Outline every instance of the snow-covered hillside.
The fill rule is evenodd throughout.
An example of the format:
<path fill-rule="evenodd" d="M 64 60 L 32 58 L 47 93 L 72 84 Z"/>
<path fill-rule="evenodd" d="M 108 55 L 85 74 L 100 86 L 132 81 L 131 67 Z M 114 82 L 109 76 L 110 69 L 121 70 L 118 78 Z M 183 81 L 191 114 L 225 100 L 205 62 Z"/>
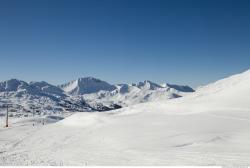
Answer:
<path fill-rule="evenodd" d="M 165 111 L 169 113 L 170 111 L 175 112 L 178 114 L 185 113 L 192 113 L 210 111 L 226 110 L 226 109 L 230 110 L 234 110 L 247 111 L 250 109 L 250 95 L 249 97 L 250 89 L 250 70 L 246 71 L 246 72 L 239 74 L 220 80 L 216 82 L 200 88 L 195 92 L 184 97 L 167 102 L 161 102 L 161 101 L 154 103 L 143 104 L 143 105 L 135 106 L 131 107 L 131 110 L 135 108 L 138 113 L 140 107 L 142 112 L 151 107 L 153 107 L 159 111 Z"/>
<path fill-rule="evenodd" d="M 247 147 L 250 146 L 250 78 L 250 70 L 245 72 L 216 82 L 201 88 L 197 91 L 182 98 L 138 104 L 117 110 L 104 113 L 76 113 L 65 119 L 55 123 L 43 126 L 38 124 L 34 127 L 29 127 L 29 122 L 21 121 L 14 123 L 11 129 L 0 128 L 0 161 L 1 165 L 204 165 L 235 166 L 243 166 L 250 165 L 250 149 Z M 128 86 L 124 91 L 131 90 Z M 19 134 L 19 136 L 9 136 Z"/>

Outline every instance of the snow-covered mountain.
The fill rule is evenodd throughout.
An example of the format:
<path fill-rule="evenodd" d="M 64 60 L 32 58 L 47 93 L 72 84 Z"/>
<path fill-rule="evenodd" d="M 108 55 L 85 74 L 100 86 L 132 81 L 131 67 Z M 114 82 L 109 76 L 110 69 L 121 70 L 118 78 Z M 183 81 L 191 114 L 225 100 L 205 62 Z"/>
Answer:
<path fill-rule="evenodd" d="M 121 106 L 127 106 L 140 103 L 151 101 L 163 100 L 181 97 L 187 93 L 184 92 L 193 92 L 194 90 L 188 86 L 168 85 L 168 87 L 164 87 L 157 84 L 153 82 L 146 80 L 144 82 L 140 82 L 136 84 L 124 84 L 112 85 L 102 80 L 91 77 L 87 77 L 85 78 L 80 78 L 76 80 L 67 83 L 59 86 L 62 89 L 68 94 L 74 97 L 77 97 L 83 99 L 92 106 L 96 106 L 101 104 L 109 107 L 115 104 Z"/>
<path fill-rule="evenodd" d="M 57 87 L 52 85 L 45 82 L 32 82 L 28 83 L 24 81 L 16 79 L 11 79 L 6 81 L 0 82 L 0 93 L 3 93 L 18 97 L 25 95 L 40 96 L 51 97 L 57 98 L 66 96 L 64 93 L 64 91 Z"/>
<path fill-rule="evenodd" d="M 185 91 L 194 91 L 192 90 L 183 90 L 181 86 L 173 85 L 176 87 L 164 87 L 150 81 L 139 82 L 138 84 L 131 84 L 133 85 L 126 84 L 112 85 L 104 81 L 91 77 L 86 77 L 75 80 L 59 86 L 52 85 L 44 81 L 38 82 L 27 82 L 16 79 L 8 80 L 0 83 L 0 100 L 6 103 L 17 104 L 27 109 L 31 106 L 37 106 L 47 110 L 56 109 L 61 111 L 65 110 L 76 111 L 84 111 L 88 110 L 97 111 L 105 111 L 135 104 L 152 101 L 163 100 L 181 97 L 186 94 Z"/>
<path fill-rule="evenodd" d="M 19 97 L 24 95 L 27 94 L 34 96 L 38 96 L 53 97 L 57 98 L 66 96 L 63 90 L 46 82 L 42 81 L 43 82 L 32 82 L 28 83 L 24 81 L 16 79 L 11 79 L 6 81 L 0 82 L 0 93 L 3 93 Z"/>
<path fill-rule="evenodd" d="M 66 109 L 69 110 L 74 110 L 81 111 L 85 109 L 91 109 L 83 100 L 75 100 L 70 97 L 61 89 L 46 82 L 32 82 L 28 83 L 17 79 L 12 79 L 6 81 L 0 82 L 0 101 L 4 104 L 8 103 L 13 105 L 19 107 L 18 109 L 22 111 L 30 111 L 30 108 L 34 106 L 41 109 L 43 111 L 62 111 Z"/>
<path fill-rule="evenodd" d="M 145 82 L 140 82 L 137 84 L 135 85 L 139 88 L 145 90 L 157 90 L 163 88 L 161 86 L 157 84 L 147 80 L 143 81 Z"/>
<path fill-rule="evenodd" d="M 45 93 L 50 94 L 56 95 L 59 96 L 65 96 L 65 95 L 64 91 L 60 88 L 56 86 L 50 84 L 44 81 L 40 81 L 42 82 L 31 82 L 29 83 L 30 85 L 40 89 L 41 90 Z"/>
<path fill-rule="evenodd" d="M 113 104 L 117 104 L 123 106 L 127 106 L 135 104 L 154 101 L 171 99 L 181 97 L 185 95 L 194 91 L 194 90 L 189 87 L 183 89 L 183 86 L 174 85 L 172 85 L 176 87 L 163 87 L 157 84 L 150 81 L 143 81 L 145 82 L 140 82 L 136 84 L 128 85 L 130 84 L 122 84 L 116 85 L 116 89 L 112 91 L 100 91 L 96 93 L 82 95 L 82 96 L 88 103 L 93 104 L 96 102 L 102 103 L 108 106 L 108 105 Z"/>
<path fill-rule="evenodd" d="M 160 85 L 164 88 L 174 89 L 177 90 L 181 92 L 193 92 L 196 91 L 192 88 L 186 85 L 185 86 L 181 85 L 170 84 L 168 83 L 164 83 Z"/>
<path fill-rule="evenodd" d="M 76 113 L 65 119 L 53 124 L 42 126 L 30 127 L 30 123 L 26 121 L 17 122 L 12 128 L 7 131 L 0 131 L 0 136 L 6 138 L 0 142 L 1 152 L 0 163 L 7 165 L 73 165 L 77 166 L 90 165 L 98 165 L 102 166 L 109 165 L 119 165 L 168 166 L 186 165 L 187 166 L 210 166 L 237 167 L 249 165 L 250 147 L 250 93 L 250 70 L 243 73 L 229 77 L 203 87 L 196 91 L 178 99 L 165 100 L 138 104 L 109 112 L 103 113 Z M 141 89 L 136 86 L 128 85 L 118 85 L 120 93 L 135 92 L 141 92 Z M 2 119 L 2 123 L 6 122 Z"/>
<path fill-rule="evenodd" d="M 87 77 L 85 78 L 80 78 L 76 80 L 70 82 L 59 86 L 61 88 L 67 93 L 71 95 L 79 95 L 86 94 L 95 93 L 102 90 L 105 91 L 111 91 L 115 89 L 116 89 L 116 87 L 104 81 L 91 77 Z"/>
<path fill-rule="evenodd" d="M 37 92 L 36 88 L 31 86 L 27 83 L 23 81 L 16 79 L 12 79 L 2 82 L 0 82 L 0 92 L 25 92 L 29 93 L 33 92 L 35 93 Z"/>

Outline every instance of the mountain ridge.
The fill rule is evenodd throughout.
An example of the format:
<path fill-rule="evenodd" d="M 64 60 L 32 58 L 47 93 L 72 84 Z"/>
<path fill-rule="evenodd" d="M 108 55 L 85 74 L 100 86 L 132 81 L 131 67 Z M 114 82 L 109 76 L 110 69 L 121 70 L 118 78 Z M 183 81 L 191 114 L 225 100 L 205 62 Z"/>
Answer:
<path fill-rule="evenodd" d="M 98 110 L 108 110 L 120 107 L 144 102 L 176 98 L 184 95 L 184 91 L 173 89 L 169 90 L 155 83 L 148 80 L 134 84 L 120 84 L 114 85 L 99 79 L 92 77 L 82 77 L 64 84 L 57 86 L 50 84 L 45 81 L 36 82 L 38 81 L 27 82 L 17 79 L 12 79 L 0 82 L 0 100 L 5 100 L 5 102 L 10 102 L 18 104 L 22 104 L 24 106 L 30 106 L 30 104 L 37 104 L 37 106 L 42 106 L 49 110 L 52 105 L 62 109 L 81 111 L 87 109 Z"/>

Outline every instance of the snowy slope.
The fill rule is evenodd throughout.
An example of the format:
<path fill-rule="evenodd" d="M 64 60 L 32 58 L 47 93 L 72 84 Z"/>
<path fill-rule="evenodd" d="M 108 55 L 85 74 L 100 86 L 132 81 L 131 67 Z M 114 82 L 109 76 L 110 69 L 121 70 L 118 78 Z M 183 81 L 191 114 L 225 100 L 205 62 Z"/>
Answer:
<path fill-rule="evenodd" d="M 16 128 L 10 129 L 6 131 L 1 127 L 0 132 L 1 137 L 0 144 L 0 163 L 3 165 L 208 165 L 243 166 L 250 165 L 250 149 L 247 147 L 250 146 L 250 84 L 250 70 L 243 73 L 227 78 L 201 88 L 198 91 L 184 97 L 167 101 L 162 101 L 138 104 L 133 106 L 105 113 L 77 113 L 59 122 L 41 127 L 38 129 L 32 129 L 20 126 L 24 122 L 16 123 Z M 6 136 L 12 138 L 10 144 L 3 140 Z M 10 134 L 20 134 L 21 139 L 11 137 Z M 25 128 L 26 132 L 19 130 Z"/>
<path fill-rule="evenodd" d="M 154 103 L 145 104 L 139 107 L 143 110 L 148 108 L 148 106 L 152 107 L 153 106 L 157 109 L 161 111 L 173 111 L 178 113 L 182 112 L 189 113 L 193 113 L 207 111 L 215 111 L 228 109 L 229 110 L 239 110 L 248 111 L 250 108 L 250 95 L 249 97 L 250 89 L 249 85 L 250 81 L 250 70 L 246 71 L 246 72 L 236 75 L 220 80 L 216 82 L 200 88 L 195 92 L 184 97 L 165 103 L 160 102 Z M 131 108 L 136 108 L 135 106 Z M 138 109 L 135 110 L 138 112 Z"/>

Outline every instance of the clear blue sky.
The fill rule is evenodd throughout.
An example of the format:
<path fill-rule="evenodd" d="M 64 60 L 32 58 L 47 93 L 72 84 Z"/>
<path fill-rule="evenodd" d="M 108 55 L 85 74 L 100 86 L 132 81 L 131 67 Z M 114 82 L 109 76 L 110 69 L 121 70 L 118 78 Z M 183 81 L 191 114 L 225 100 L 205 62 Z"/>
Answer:
<path fill-rule="evenodd" d="M 160 83 L 165 82 L 190 85 L 195 87 L 250 68 L 250 0 L 122 0 L 0 0 L 0 80 L 6 80 L 12 78 L 17 78 L 29 81 L 45 80 L 53 84 L 59 84 L 79 77 L 92 76 L 105 80 L 111 83 L 128 83 L 140 81 L 147 79 Z"/>

